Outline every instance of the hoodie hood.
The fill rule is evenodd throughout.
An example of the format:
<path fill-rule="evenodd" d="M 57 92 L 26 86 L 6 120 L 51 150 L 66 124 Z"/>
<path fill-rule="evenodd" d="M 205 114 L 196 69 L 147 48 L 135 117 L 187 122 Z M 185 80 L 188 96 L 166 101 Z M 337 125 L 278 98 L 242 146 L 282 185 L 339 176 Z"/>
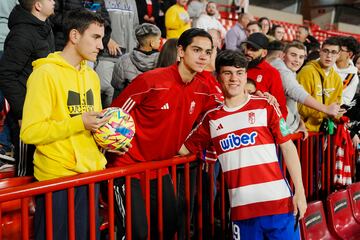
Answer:
<path fill-rule="evenodd" d="M 10 30 L 20 25 L 33 25 L 39 27 L 38 30 L 39 34 L 43 36 L 44 37 L 48 36 L 51 29 L 50 25 L 45 21 L 41 21 L 41 20 L 37 18 L 29 12 L 27 11 L 19 5 L 16 5 L 12 11 L 9 17 L 8 26 Z"/>
<path fill-rule="evenodd" d="M 156 51 L 145 53 L 136 49 L 134 49 L 130 54 L 130 58 L 132 63 L 136 66 L 136 68 L 142 72 L 145 72 L 154 69 L 155 66 L 159 55 L 159 52 Z"/>
<path fill-rule="evenodd" d="M 273 60 L 270 64 L 279 71 L 287 72 L 285 73 L 291 74 L 291 73 L 296 76 L 296 73 L 293 72 L 288 68 L 283 60 L 279 58 L 277 58 Z"/>
<path fill-rule="evenodd" d="M 325 72 L 322 68 L 320 64 L 320 60 L 318 59 L 319 60 L 314 60 L 307 63 L 306 65 L 313 66 L 320 75 L 324 78 L 326 78 Z M 334 66 L 330 68 L 329 74 L 332 74 L 334 71 Z M 335 63 L 334 65 L 336 65 Z"/>
<path fill-rule="evenodd" d="M 76 71 L 78 71 L 75 67 L 68 63 L 60 54 L 62 52 L 56 52 L 54 53 L 50 53 L 46 58 L 42 58 L 37 60 L 32 63 L 33 67 L 34 70 L 44 65 L 49 64 L 55 64 L 65 68 L 70 69 Z M 85 60 L 80 63 L 80 71 L 81 71 L 88 67 L 87 64 L 87 60 L 86 62 Z"/>
<path fill-rule="evenodd" d="M 334 67 L 333 65 L 335 71 L 340 75 L 345 74 L 345 75 L 350 74 L 357 74 L 357 69 L 354 65 L 352 61 L 349 61 L 349 64 L 347 68 L 341 68 L 343 69 L 338 68 L 336 64 L 334 64 Z"/>

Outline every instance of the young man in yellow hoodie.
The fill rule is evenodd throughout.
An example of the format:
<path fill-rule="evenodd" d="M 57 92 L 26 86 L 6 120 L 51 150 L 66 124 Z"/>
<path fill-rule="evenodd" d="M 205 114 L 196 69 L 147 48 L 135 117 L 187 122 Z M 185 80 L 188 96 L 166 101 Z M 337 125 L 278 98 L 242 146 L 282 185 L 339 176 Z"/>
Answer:
<path fill-rule="evenodd" d="M 103 48 L 102 39 L 104 35 L 104 21 L 101 16 L 86 10 L 75 10 L 69 12 L 64 24 L 66 29 L 67 43 L 63 51 L 54 53 L 33 63 L 34 69 L 27 82 L 27 92 L 24 105 L 22 126 L 20 136 L 25 143 L 36 145 L 36 150 L 34 156 L 34 176 L 39 181 L 74 175 L 87 172 L 104 169 L 107 161 L 98 148 L 92 136 L 91 132 L 104 124 L 109 118 L 99 118 L 101 109 L 100 90 L 100 84 L 99 79 L 95 72 L 87 65 L 86 60 L 95 61 L 99 52 Z M 75 187 L 75 225 L 77 239 L 89 239 L 88 186 Z M 68 234 L 67 217 L 67 190 L 53 192 L 53 227 L 53 233 L 54 239 L 67 239 Z M 44 196 L 37 196 L 36 201 L 36 208 L 34 221 L 35 231 L 35 239 L 45 239 L 45 203 Z M 99 186 L 95 186 L 95 204 L 98 200 Z M 97 203 L 94 207 L 97 215 Z"/>
<path fill-rule="evenodd" d="M 310 61 L 300 71 L 297 76 L 299 82 L 309 94 L 322 104 L 329 105 L 333 103 L 341 104 L 342 98 L 342 81 L 339 75 L 335 71 L 333 67 L 340 52 L 340 44 L 338 38 L 330 37 L 324 41 L 320 50 L 320 56 L 319 60 Z M 300 114 L 308 131 L 313 131 L 318 132 L 323 120 L 328 117 L 325 113 L 320 112 L 314 109 L 308 107 L 300 103 L 298 106 Z"/>

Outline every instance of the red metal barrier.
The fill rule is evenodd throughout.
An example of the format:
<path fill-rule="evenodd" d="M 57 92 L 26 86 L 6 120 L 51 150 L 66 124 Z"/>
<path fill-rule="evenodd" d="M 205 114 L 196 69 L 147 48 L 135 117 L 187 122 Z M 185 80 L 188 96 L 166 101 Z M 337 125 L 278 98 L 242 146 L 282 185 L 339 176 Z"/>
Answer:
<path fill-rule="evenodd" d="M 190 163 L 197 161 L 195 156 L 188 156 L 184 157 L 177 157 L 167 160 L 142 163 L 125 167 L 115 168 L 63 178 L 29 184 L 0 190 L 0 204 L 14 200 L 21 200 L 21 233 L 22 239 L 29 239 L 29 200 L 35 196 L 45 194 L 46 212 L 46 238 L 51 240 L 53 236 L 52 229 L 52 193 L 64 189 L 68 190 L 68 209 L 69 239 L 75 239 L 74 187 L 89 185 L 89 213 L 90 239 L 95 239 L 95 203 L 94 195 L 95 183 L 107 182 L 107 212 L 109 239 L 114 239 L 114 180 L 121 177 L 125 177 L 126 195 L 126 223 L 131 223 L 131 176 L 140 173 L 144 175 L 145 182 L 144 187 L 145 205 L 148 223 L 148 240 L 152 231 L 164 232 L 164 223 L 162 217 L 158 218 L 157 229 L 150 229 L 150 170 L 157 170 L 159 177 L 165 169 L 170 169 L 175 192 L 177 193 L 176 184 L 177 180 L 176 169 L 177 165 L 184 165 L 185 197 L 185 233 L 186 238 L 190 239 L 191 208 L 190 203 Z M 300 157 L 305 192 L 308 200 L 315 200 L 327 196 L 333 188 L 333 167 L 335 154 L 331 137 L 316 133 L 310 133 L 308 139 L 302 140 L 302 134 L 294 134 L 292 137 Z M 195 201 L 197 209 L 194 213 L 196 221 L 196 233 L 197 239 L 203 239 L 203 214 L 202 203 L 203 199 L 202 192 L 203 184 L 210 184 L 209 196 L 205 196 L 210 202 L 214 203 L 214 167 L 211 163 L 209 167 L 210 183 L 202 183 L 202 171 L 203 165 L 202 161 L 197 167 L 197 197 Z M 226 206 L 225 187 L 224 176 L 220 174 L 220 215 L 221 227 L 216 230 L 214 215 L 214 205 L 210 203 L 210 228 L 211 236 L 215 236 L 217 230 L 225 237 L 229 221 Z M 162 216 L 162 178 L 158 177 L 158 216 Z M 132 228 L 131 224 L 126 224 L 126 238 L 131 240 Z M 0 221 L 4 218 L 3 212 L 0 208 Z M 320 165 L 319 156 L 320 150 L 322 154 L 322 160 Z M 284 177 L 288 175 L 284 165 Z M 328 146 L 324 151 L 325 141 Z M 2 228 L 0 228 L 0 236 L 2 236 Z"/>
<path fill-rule="evenodd" d="M 89 185 L 89 216 L 90 214 L 89 225 L 91 226 L 90 239 L 95 239 L 95 227 L 94 188 L 94 184 L 107 180 L 109 205 L 108 210 L 109 218 L 109 239 L 114 239 L 114 218 L 113 179 L 122 177 L 126 177 L 126 222 L 131 222 L 131 206 L 130 201 L 131 197 L 130 184 L 130 179 L 134 174 L 141 173 L 145 173 L 146 185 L 145 198 L 147 215 L 150 213 L 150 201 L 149 178 L 150 170 L 158 169 L 161 174 L 162 169 L 170 167 L 176 170 L 177 165 L 185 164 L 185 179 L 186 185 L 185 196 L 187 216 L 186 233 L 189 238 L 190 234 L 190 218 L 189 167 L 190 162 L 196 161 L 195 155 L 185 157 L 176 157 L 172 159 L 162 161 L 145 163 L 119 168 L 113 168 L 100 171 L 46 181 L 32 183 L 16 187 L 0 190 L 0 203 L 18 199 L 22 199 L 22 208 L 24 208 L 28 199 L 37 195 L 45 194 L 46 210 L 46 238 L 50 240 L 53 238 L 52 229 L 52 193 L 56 191 L 67 189 L 69 196 L 69 239 L 74 239 L 75 234 L 74 217 L 74 203 L 70 200 L 74 193 L 74 188 L 80 186 Z M 27 226 L 28 213 L 24 209 L 22 212 L 22 239 L 29 239 L 29 234 Z M 126 233 L 126 238 L 131 240 L 131 224 L 127 224 Z M 159 217 L 158 231 L 163 232 L 162 221 L 162 217 Z M 158 177 L 159 191 L 159 196 L 162 195 L 161 177 Z M 197 231 L 200 232 L 203 230 L 198 227 Z M 160 206 L 158 212 L 163 212 Z M 0 236 L 2 236 L 1 227 L 0 229 Z M 0 216 L 2 216 L 2 212 L 0 209 Z M 176 174 L 172 176 L 176 179 Z M 150 219 L 148 215 L 149 222 L 150 224 Z M 161 196 L 159 199 L 161 202 Z"/>

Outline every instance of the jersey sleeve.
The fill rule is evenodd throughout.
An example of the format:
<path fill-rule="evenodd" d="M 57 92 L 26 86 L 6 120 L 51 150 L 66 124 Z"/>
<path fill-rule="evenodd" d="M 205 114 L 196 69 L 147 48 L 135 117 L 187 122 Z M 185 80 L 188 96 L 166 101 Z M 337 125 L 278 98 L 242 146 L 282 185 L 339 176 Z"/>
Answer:
<path fill-rule="evenodd" d="M 274 137 L 275 141 L 277 144 L 281 144 L 291 139 L 290 131 L 287 125 L 285 120 L 282 115 L 280 110 L 277 106 L 273 105 L 268 105 L 267 108 L 267 117 L 268 125 L 272 134 Z"/>
<path fill-rule="evenodd" d="M 119 107 L 123 109 L 125 111 L 129 113 L 141 103 L 147 95 L 151 88 L 145 79 L 145 77 L 141 74 L 135 78 L 120 94 L 116 99 L 112 102 L 111 107 Z"/>
<path fill-rule="evenodd" d="M 224 98 L 220 85 L 210 71 L 204 71 L 203 70 L 202 75 L 206 80 L 209 90 L 210 96 L 210 100 L 208 101 L 207 102 L 205 109 L 208 110 L 216 107 L 224 102 Z"/>
<path fill-rule="evenodd" d="M 273 80 L 270 86 L 270 90 L 269 91 L 277 100 L 279 104 L 282 115 L 286 118 L 288 113 L 287 111 L 286 102 L 285 92 L 283 87 L 281 77 L 279 72 L 275 69 L 275 70 L 273 73 Z"/>
<path fill-rule="evenodd" d="M 206 148 L 208 148 L 210 145 L 211 138 L 210 133 L 209 120 L 207 116 L 205 116 L 201 122 L 191 131 L 186 140 L 184 144 L 189 151 L 193 153 L 199 152 Z"/>

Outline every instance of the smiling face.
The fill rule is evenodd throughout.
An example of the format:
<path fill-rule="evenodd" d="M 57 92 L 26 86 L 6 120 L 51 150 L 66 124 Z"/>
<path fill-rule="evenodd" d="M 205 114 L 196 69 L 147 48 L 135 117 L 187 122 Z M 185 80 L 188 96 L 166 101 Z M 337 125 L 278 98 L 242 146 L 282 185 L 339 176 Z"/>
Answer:
<path fill-rule="evenodd" d="M 209 38 L 205 37 L 197 36 L 199 37 L 194 37 L 191 43 L 185 49 L 180 45 L 178 48 L 178 55 L 180 59 L 181 64 L 184 64 L 185 68 L 190 72 L 193 73 L 198 72 L 202 72 L 206 66 L 210 63 L 210 59 L 212 52 L 212 44 Z"/>
<path fill-rule="evenodd" d="M 97 56 L 99 52 L 99 51 L 103 49 L 103 46 L 102 39 L 104 35 L 104 26 L 97 23 L 91 23 L 87 29 L 81 34 L 81 33 L 74 29 L 73 28 L 73 33 L 69 33 L 74 35 L 74 39 L 73 39 L 76 51 L 79 56 L 84 60 L 88 60 L 93 62 L 96 61 Z"/>
<path fill-rule="evenodd" d="M 218 75 L 218 79 L 221 85 L 222 89 L 223 92 L 226 98 L 231 98 L 236 97 L 245 93 L 245 85 L 247 81 L 247 76 L 246 69 L 244 68 L 240 68 L 233 66 L 222 66 Z"/>
<path fill-rule="evenodd" d="M 294 47 L 290 47 L 285 53 L 284 57 L 284 61 L 286 65 L 290 70 L 294 72 L 298 71 L 304 62 L 306 55 L 306 54 L 305 50 Z"/>

